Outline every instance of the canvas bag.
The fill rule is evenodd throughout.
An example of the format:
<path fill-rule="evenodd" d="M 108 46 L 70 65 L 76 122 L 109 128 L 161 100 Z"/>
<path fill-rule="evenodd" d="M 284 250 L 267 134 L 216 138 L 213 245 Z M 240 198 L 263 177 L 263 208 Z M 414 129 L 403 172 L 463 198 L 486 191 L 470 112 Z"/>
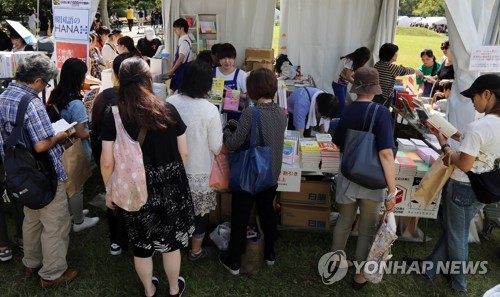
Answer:
<path fill-rule="evenodd" d="M 113 172 L 106 186 L 106 196 L 115 204 L 121 208 L 129 212 L 138 211 L 147 201 L 148 196 L 147 187 L 141 144 L 145 136 L 145 130 L 141 130 L 139 137 L 139 142 L 132 139 L 126 131 L 121 120 L 117 106 L 113 106 L 112 110 L 115 122 L 116 130 L 116 138 L 113 145 L 113 153 L 115 165 Z"/>
<path fill-rule="evenodd" d="M 255 194 L 267 189 L 274 185 L 272 176 L 271 159 L 271 147 L 267 146 L 263 146 L 264 142 L 262 133 L 262 129 L 260 129 L 260 142 L 261 146 L 256 146 L 256 127 L 258 122 L 260 126 L 258 107 L 252 107 L 252 120 L 250 138 L 250 149 L 233 152 L 230 156 L 230 175 L 229 188 L 233 191 L 244 191 L 251 194 Z"/>
<path fill-rule="evenodd" d="M 228 156 L 228 149 L 224 144 L 220 153 L 214 156 L 214 160 L 211 171 L 209 179 L 209 186 L 217 190 L 223 190 L 228 189 L 230 174 Z"/>
<path fill-rule="evenodd" d="M 83 186 L 88 179 L 92 174 L 90 163 L 87 158 L 84 151 L 81 139 L 77 139 L 71 142 L 73 143 L 67 148 L 63 147 L 64 151 L 62 155 L 62 164 L 67 174 L 68 178 L 65 182 L 65 186 L 67 195 L 71 197 L 75 194 L 80 187 Z"/>
<path fill-rule="evenodd" d="M 385 212 L 382 217 L 379 228 L 372 243 L 365 265 L 362 271 L 363 276 L 371 283 L 379 283 L 383 277 L 384 269 L 381 267 L 383 262 L 392 258 L 391 249 L 392 244 L 398 237 L 396 234 L 396 224 L 395 217 L 393 212 Z M 377 262 L 377 265 L 373 264 Z"/>
<path fill-rule="evenodd" d="M 417 188 L 417 189 L 413 196 L 413 199 L 419 202 L 424 208 L 431 204 L 436 198 L 438 194 L 439 194 L 451 175 L 455 167 L 448 162 L 448 165 L 444 164 L 443 160 L 446 155 L 442 155 L 441 157 L 436 160 L 430 168 L 428 172 L 425 174 Z"/>
<path fill-rule="evenodd" d="M 372 102 L 369 105 L 365 113 L 363 127 L 364 127 L 370 110 L 373 105 L 375 106 L 371 121 L 370 126 L 368 131 L 364 131 L 348 129 L 346 135 L 341 164 L 341 171 L 344 176 L 353 182 L 369 189 L 382 189 L 387 187 L 385 176 L 380 160 L 378 151 L 376 147 L 376 141 L 375 136 L 372 132 L 377 112 L 380 105 Z"/>

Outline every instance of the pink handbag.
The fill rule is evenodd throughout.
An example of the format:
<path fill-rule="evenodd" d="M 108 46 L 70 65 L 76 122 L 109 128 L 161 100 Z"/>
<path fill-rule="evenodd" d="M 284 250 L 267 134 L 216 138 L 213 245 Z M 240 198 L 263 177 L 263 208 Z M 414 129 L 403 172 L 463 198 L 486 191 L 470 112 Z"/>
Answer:
<path fill-rule="evenodd" d="M 145 130 L 141 130 L 139 137 L 139 142 L 132 139 L 126 131 L 121 120 L 117 106 L 113 106 L 112 110 L 115 121 L 116 131 L 116 138 L 113 145 L 114 169 L 112 174 L 106 186 L 106 194 L 111 200 L 115 204 L 121 208 L 129 212 L 138 211 L 147 201 L 148 196 L 146 178 L 141 147 L 141 144 L 145 136 Z"/>
<path fill-rule="evenodd" d="M 230 173 L 228 159 L 228 151 L 227 147 L 223 145 L 221 152 L 217 155 L 215 155 L 214 160 L 213 166 L 210 175 L 209 182 L 209 186 L 218 190 L 223 190 L 228 189 L 228 186 L 230 177 Z"/>

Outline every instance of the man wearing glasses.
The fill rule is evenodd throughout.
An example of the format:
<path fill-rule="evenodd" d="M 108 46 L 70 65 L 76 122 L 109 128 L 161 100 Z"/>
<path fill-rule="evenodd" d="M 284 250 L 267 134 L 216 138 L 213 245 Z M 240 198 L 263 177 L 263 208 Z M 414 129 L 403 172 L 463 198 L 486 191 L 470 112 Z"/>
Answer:
<path fill-rule="evenodd" d="M 24 271 L 29 274 L 38 274 L 40 278 L 40 285 L 44 288 L 71 281 L 79 275 L 78 269 L 68 268 L 66 260 L 71 222 L 64 182 L 68 178 L 61 162 L 62 150 L 60 144 L 67 139 L 66 132 L 60 132 L 55 134 L 44 105 L 38 95 L 42 91 L 49 85 L 48 81 L 56 77 L 57 69 L 46 55 L 39 53 L 26 56 L 19 64 L 15 76 L 16 82 L 11 83 L 7 89 L 0 95 L 0 152 L 3 161 L 4 157 L 3 145 L 13 128 L 15 121 L 18 107 L 22 97 L 26 94 L 35 98 L 29 102 L 25 115 L 23 124 L 31 141 L 33 150 L 37 153 L 47 152 L 58 179 L 57 189 L 53 200 L 42 209 L 35 210 L 24 207 L 23 237 L 24 243 L 24 256 L 22 261 L 24 265 Z"/>

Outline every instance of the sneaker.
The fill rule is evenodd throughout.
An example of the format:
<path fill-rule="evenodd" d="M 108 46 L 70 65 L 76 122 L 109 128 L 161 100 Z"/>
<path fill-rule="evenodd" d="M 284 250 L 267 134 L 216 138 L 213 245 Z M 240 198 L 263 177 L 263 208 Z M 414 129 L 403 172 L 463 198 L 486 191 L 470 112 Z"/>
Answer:
<path fill-rule="evenodd" d="M 273 266 L 274 265 L 276 260 L 276 256 L 274 252 L 273 253 L 269 253 L 271 254 L 265 256 L 265 260 L 267 265 L 269 266 Z"/>
<path fill-rule="evenodd" d="M 184 278 L 180 276 L 178 280 L 178 282 L 179 292 L 176 294 L 171 295 L 170 292 L 168 296 L 173 297 L 181 297 L 185 289 L 186 285 L 185 279 Z"/>
<path fill-rule="evenodd" d="M 225 269 L 233 275 L 239 275 L 240 269 L 240 265 L 236 263 L 230 263 L 228 254 L 220 254 L 218 258 L 219 258 L 219 262 L 223 265 Z"/>
<path fill-rule="evenodd" d="M 122 249 L 121 249 L 120 245 L 119 245 L 115 243 L 114 243 L 110 245 L 110 247 L 109 251 L 111 255 L 116 256 L 121 254 L 122 253 Z"/>
<path fill-rule="evenodd" d="M 88 217 L 84 217 L 84 221 L 82 223 L 78 224 L 74 223 L 73 226 L 73 231 L 75 232 L 79 232 L 91 227 L 92 227 L 98 223 L 99 221 L 99 217 L 94 217 L 92 218 Z"/>
<path fill-rule="evenodd" d="M 188 252 L 188 259 L 191 261 L 198 261 L 202 259 L 210 257 L 211 253 L 211 251 L 209 248 L 205 247 L 206 248 L 201 248 L 200 252 L 196 254 L 195 254 L 191 251 Z"/>
<path fill-rule="evenodd" d="M 8 261 L 12 259 L 12 250 L 8 247 L 6 247 L 2 250 L 0 250 L 0 261 L 4 262 Z"/>

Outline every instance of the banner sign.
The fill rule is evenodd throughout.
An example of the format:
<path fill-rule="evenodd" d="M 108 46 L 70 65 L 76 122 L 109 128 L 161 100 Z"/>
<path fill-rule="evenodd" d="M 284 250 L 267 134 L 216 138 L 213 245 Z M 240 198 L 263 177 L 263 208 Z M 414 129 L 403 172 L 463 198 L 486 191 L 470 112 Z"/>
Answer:
<path fill-rule="evenodd" d="M 69 58 L 79 58 L 87 64 L 88 44 L 86 43 L 73 43 L 58 41 L 56 41 L 56 52 L 55 50 L 57 66 L 60 69 L 65 61 Z"/>
<path fill-rule="evenodd" d="M 89 0 L 53 0 L 52 3 L 54 9 L 59 8 L 80 8 L 90 9 L 91 5 L 91 1 Z"/>
<path fill-rule="evenodd" d="M 480 46 L 473 49 L 470 59 L 469 70 L 473 71 L 492 72 L 500 72 L 500 46 Z"/>
<path fill-rule="evenodd" d="M 54 9 L 54 18 L 53 34 L 56 40 L 61 39 L 80 40 L 88 42 L 88 35 L 90 27 L 89 10 L 81 9 Z"/>

